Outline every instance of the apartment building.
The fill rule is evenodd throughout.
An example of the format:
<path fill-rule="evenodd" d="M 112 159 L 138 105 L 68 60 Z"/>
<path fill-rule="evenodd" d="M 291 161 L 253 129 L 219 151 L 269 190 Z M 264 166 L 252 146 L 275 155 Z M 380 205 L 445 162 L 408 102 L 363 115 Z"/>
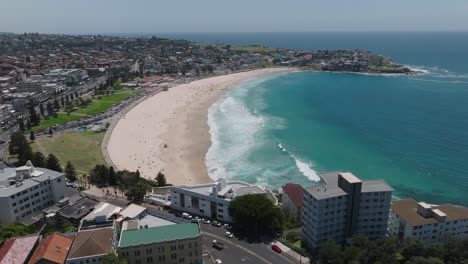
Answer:
<path fill-rule="evenodd" d="M 62 173 L 43 168 L 35 168 L 29 160 L 25 166 L 17 168 L 6 168 L 0 171 L 0 224 L 10 224 L 29 217 L 37 212 L 39 212 L 64 198 L 65 184 L 65 179 Z"/>
<path fill-rule="evenodd" d="M 423 202 L 418 202 L 412 199 L 392 201 L 389 223 L 389 234 L 398 237 L 401 241 L 408 237 L 413 237 L 425 242 L 437 242 L 441 240 L 443 236 L 449 234 L 455 237 L 464 238 L 468 238 L 468 208 L 462 206 L 458 206 L 450 204 L 442 205 L 429 205 Z"/>
<path fill-rule="evenodd" d="M 391 197 L 393 189 L 382 180 L 361 180 L 349 172 L 333 172 L 320 175 L 322 180 L 321 184 L 305 188 L 303 200 L 302 217 L 304 240 L 310 248 L 318 248 L 324 241 L 333 240 L 337 242 L 343 242 L 351 239 L 354 234 L 362 234 L 370 238 L 376 238 L 385 237 L 387 230 L 389 213 L 391 201 Z"/>
<path fill-rule="evenodd" d="M 41 81 L 39 80 L 25 80 L 27 81 L 22 81 L 17 83 L 16 86 L 17 88 L 17 92 L 23 92 L 30 93 L 32 92 L 37 93 L 39 94 L 43 92 L 43 86 Z"/>
<path fill-rule="evenodd" d="M 170 224 L 156 227 L 142 228 L 137 225 L 128 224 L 121 234 L 119 245 L 117 250 L 118 254 L 127 260 L 129 264 L 153 264 L 151 263 L 166 264 L 178 263 L 185 264 L 194 264 L 203 263 L 202 250 L 202 240 L 199 225 L 191 223 L 185 223 L 181 224 Z"/>
<path fill-rule="evenodd" d="M 266 190 L 259 187 L 244 182 L 236 181 L 232 181 L 228 182 L 226 179 L 220 178 L 215 183 L 192 185 L 182 185 L 172 187 L 170 191 L 171 203 L 171 208 L 177 210 L 189 213 L 223 221 L 228 222 L 232 221 L 229 215 L 228 208 L 231 201 L 237 197 L 249 194 L 267 195 Z"/>

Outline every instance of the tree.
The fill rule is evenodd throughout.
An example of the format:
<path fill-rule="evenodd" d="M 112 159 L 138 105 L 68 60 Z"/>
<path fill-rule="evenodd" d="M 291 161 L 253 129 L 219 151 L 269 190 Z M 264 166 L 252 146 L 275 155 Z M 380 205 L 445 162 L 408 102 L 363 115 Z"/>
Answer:
<path fill-rule="evenodd" d="M 35 126 L 39 124 L 40 120 L 40 118 L 35 110 L 31 102 L 29 108 L 29 113 L 30 117 L 29 118 L 32 125 Z"/>
<path fill-rule="evenodd" d="M 32 226 L 28 226 L 21 224 L 10 224 L 8 225 L 4 225 L 0 226 L 0 241 L 3 241 L 9 238 L 13 237 L 24 236 L 36 232 L 35 228 Z"/>
<path fill-rule="evenodd" d="M 49 154 L 46 161 L 46 168 L 52 170 L 56 171 L 61 172 L 63 171 L 59 161 L 57 157 L 53 154 Z"/>
<path fill-rule="evenodd" d="M 26 126 L 26 127 L 28 130 L 31 129 L 31 123 L 29 119 L 27 119 Z"/>
<path fill-rule="evenodd" d="M 68 161 L 65 168 L 65 175 L 67 179 L 71 182 L 75 182 L 77 179 L 77 173 L 75 168 L 71 162 L 69 161 Z"/>
<path fill-rule="evenodd" d="M 440 260 L 442 259 L 432 257 L 426 258 L 421 257 L 417 256 L 412 258 L 411 259 L 411 260 L 406 262 L 406 264 L 444 264 L 444 261 Z"/>
<path fill-rule="evenodd" d="M 117 176 L 113 166 L 110 166 L 109 169 L 109 185 L 112 186 L 117 186 L 118 182 L 117 180 Z"/>
<path fill-rule="evenodd" d="M 25 150 L 29 145 L 29 144 L 26 138 L 23 133 L 19 132 L 15 132 L 10 135 L 9 152 L 12 155 L 18 155 L 25 151 Z"/>
<path fill-rule="evenodd" d="M 130 187 L 128 192 L 126 194 L 127 198 L 133 202 L 136 203 L 140 203 L 144 201 L 144 197 L 146 194 L 147 187 L 144 183 L 140 182 L 139 182 L 135 185 Z"/>
<path fill-rule="evenodd" d="M 339 264 L 344 262 L 343 261 L 341 255 L 341 246 L 337 244 L 333 241 L 325 241 L 321 246 L 321 247 L 318 252 L 318 258 L 320 263 L 335 263 Z"/>
<path fill-rule="evenodd" d="M 33 155 L 32 160 L 31 160 L 34 166 L 39 167 L 46 167 L 46 159 L 44 155 L 40 152 L 35 152 Z"/>
<path fill-rule="evenodd" d="M 20 166 L 24 165 L 28 161 L 32 159 L 33 158 L 33 154 L 31 146 L 29 144 L 27 145 L 26 145 L 24 149 L 18 156 L 18 160 L 17 165 Z"/>
<path fill-rule="evenodd" d="M 17 123 L 19 124 L 19 128 L 21 132 L 24 132 L 25 131 L 25 127 L 24 122 L 22 118 L 18 118 Z"/>
<path fill-rule="evenodd" d="M 122 258 L 119 258 L 116 254 L 110 253 L 103 257 L 102 262 L 104 264 L 127 264 L 127 260 Z"/>
<path fill-rule="evenodd" d="M 157 174 L 156 179 L 156 186 L 158 187 L 162 187 L 167 185 L 167 181 L 165 176 L 161 171 Z"/>
<path fill-rule="evenodd" d="M 35 139 L 35 135 L 33 131 L 33 130 L 30 131 L 30 135 L 29 139 L 32 141 L 36 140 Z"/>
<path fill-rule="evenodd" d="M 39 104 L 39 108 L 41 116 L 45 116 L 45 111 L 44 106 L 41 102 L 41 104 Z"/>
<path fill-rule="evenodd" d="M 49 116 L 53 114 L 55 112 L 54 109 L 54 108 L 51 102 L 47 102 L 46 107 L 47 112 Z M 56 98 L 54 101 L 54 104 L 58 104 L 58 102 Z M 60 108 L 59 106 L 58 108 Z"/>
<path fill-rule="evenodd" d="M 106 165 L 98 164 L 91 170 L 89 174 L 90 178 L 90 182 L 97 185 L 101 187 L 109 184 L 109 169 Z"/>
<path fill-rule="evenodd" d="M 263 234 L 270 235 L 282 230 L 282 226 L 284 222 L 284 216 L 281 210 L 277 207 L 264 195 L 260 195 L 248 194 L 235 199 L 229 204 L 229 214 L 233 219 L 235 223 L 235 226 L 240 232 L 253 237 Z"/>

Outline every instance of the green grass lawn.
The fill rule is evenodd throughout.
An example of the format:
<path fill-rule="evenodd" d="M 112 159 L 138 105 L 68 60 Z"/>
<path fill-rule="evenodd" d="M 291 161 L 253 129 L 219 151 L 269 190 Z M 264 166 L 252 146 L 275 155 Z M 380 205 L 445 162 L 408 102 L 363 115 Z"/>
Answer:
<path fill-rule="evenodd" d="M 36 132 L 42 130 L 54 125 L 61 124 L 71 121 L 77 120 L 86 116 L 87 115 L 91 115 L 99 113 L 109 108 L 113 105 L 141 91 L 138 90 L 124 89 L 126 90 L 118 90 L 115 94 L 111 95 L 101 96 L 99 100 L 97 95 L 92 101 L 92 103 L 83 108 L 79 108 L 73 112 L 68 115 L 62 110 L 60 110 L 64 112 L 59 112 L 57 118 L 51 117 L 47 120 L 42 119 L 40 125 L 36 126 L 31 129 Z M 28 133 L 30 131 L 25 131 Z"/>
<path fill-rule="evenodd" d="M 31 144 L 34 151 L 40 151 L 46 156 L 51 153 L 57 156 L 61 163 L 62 167 L 65 167 L 67 161 L 70 161 L 76 168 L 80 175 L 85 173 L 89 174 L 89 170 L 98 164 L 106 164 L 101 149 L 101 143 L 104 136 L 105 132 L 98 133 L 89 131 L 75 132 L 77 131 L 70 130 L 63 133 L 56 134 L 51 137 L 45 137 L 37 138 L 35 142 Z"/>

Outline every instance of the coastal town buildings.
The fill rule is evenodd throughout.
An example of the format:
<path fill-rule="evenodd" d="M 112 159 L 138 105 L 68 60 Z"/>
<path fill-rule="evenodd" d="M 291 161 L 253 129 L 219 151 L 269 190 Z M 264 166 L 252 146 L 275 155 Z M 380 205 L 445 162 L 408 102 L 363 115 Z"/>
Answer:
<path fill-rule="evenodd" d="M 229 203 L 237 197 L 249 194 L 263 195 L 267 196 L 267 191 L 259 186 L 251 185 L 247 183 L 238 181 L 228 181 L 222 178 L 213 183 L 193 185 L 182 185 L 171 187 L 170 191 L 171 203 L 171 208 L 177 210 L 218 220 L 228 222 L 232 221 L 228 211 Z"/>
<path fill-rule="evenodd" d="M 11 238 L 6 241 L 0 249 L 0 263 L 5 264 L 11 264 L 28 263 L 32 256 L 39 242 L 40 237 L 39 234 L 33 234 L 25 236 Z"/>
<path fill-rule="evenodd" d="M 301 210 L 303 206 L 303 199 L 304 191 L 302 186 L 298 184 L 288 183 L 282 187 L 282 209 L 286 216 L 293 218 L 298 221 L 300 221 L 301 215 Z"/>
<path fill-rule="evenodd" d="M 66 236 L 59 233 L 54 233 L 45 238 L 41 240 L 34 253 L 28 263 L 31 264 L 61 264 L 65 263 L 66 258 L 72 244 L 73 240 L 73 236 Z"/>
<path fill-rule="evenodd" d="M 65 179 L 62 173 L 43 168 L 35 168 L 29 160 L 25 166 L 17 168 L 4 168 L 0 173 L 0 208 L 2 208 L 2 212 L 0 215 L 0 224 L 8 224 L 16 222 L 29 217 L 37 212 L 39 212 L 64 198 L 65 183 Z"/>
<path fill-rule="evenodd" d="M 450 235 L 459 238 L 468 238 L 468 208 L 451 204 L 441 205 L 430 205 L 423 202 L 418 202 L 413 199 L 405 199 L 403 200 L 397 200 L 392 202 L 389 221 L 389 234 L 403 240 L 408 237 L 413 237 L 425 242 L 439 242 L 446 235 Z"/>
<path fill-rule="evenodd" d="M 305 188 L 302 212 L 302 224 L 304 240 L 309 247 L 316 248 L 329 239 L 338 242 L 343 242 L 351 238 L 356 234 L 362 234 L 369 238 L 378 238 L 386 236 L 387 230 L 390 206 L 391 202 L 392 188 L 382 180 L 360 180 L 350 172 L 332 172 L 321 174 L 322 184 Z"/>
<path fill-rule="evenodd" d="M 129 264 L 150 264 L 155 263 L 168 264 L 177 263 L 194 264 L 203 263 L 202 250 L 202 241 L 200 229 L 198 224 L 190 223 L 172 224 L 154 227 L 141 227 L 137 224 L 128 223 L 122 231 L 117 251 L 119 255 L 126 259 Z"/>

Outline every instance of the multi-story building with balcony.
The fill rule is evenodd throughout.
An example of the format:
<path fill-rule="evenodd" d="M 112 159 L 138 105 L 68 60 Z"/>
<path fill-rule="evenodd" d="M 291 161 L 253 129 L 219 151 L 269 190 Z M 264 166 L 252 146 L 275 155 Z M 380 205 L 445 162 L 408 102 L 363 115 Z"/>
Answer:
<path fill-rule="evenodd" d="M 389 213 L 391 201 L 391 197 L 393 189 L 382 180 L 361 180 L 349 172 L 333 172 L 321 174 L 322 184 L 305 188 L 303 199 L 302 215 L 302 219 L 304 239 L 308 246 L 314 248 L 320 247 L 320 244 L 328 240 L 333 240 L 337 242 L 344 242 L 350 239 L 356 234 L 363 234 L 370 238 L 376 238 L 385 237 L 387 230 Z"/>

